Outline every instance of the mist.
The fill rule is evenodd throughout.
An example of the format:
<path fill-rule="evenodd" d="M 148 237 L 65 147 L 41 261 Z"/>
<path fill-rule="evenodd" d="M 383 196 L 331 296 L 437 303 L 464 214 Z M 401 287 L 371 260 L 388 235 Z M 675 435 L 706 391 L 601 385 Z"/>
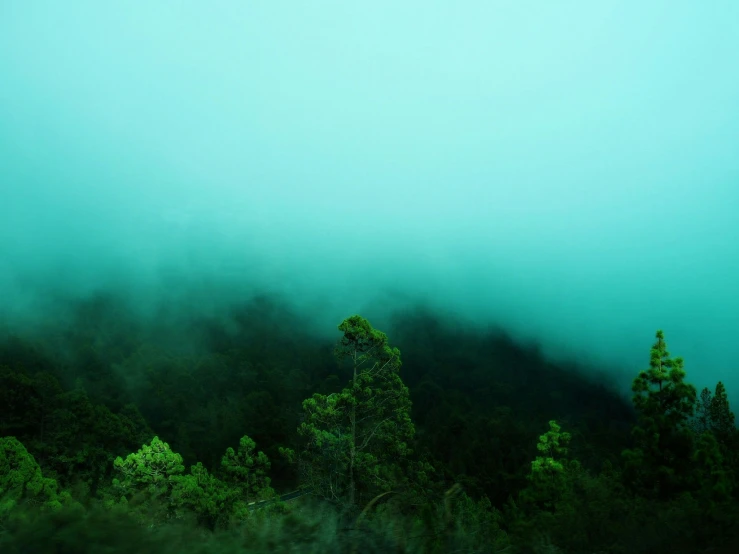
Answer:
<path fill-rule="evenodd" d="M 702 388 L 722 379 L 737 399 L 739 236 L 739 107 L 739 74 L 734 68 L 739 47 L 739 4 L 714 1 L 711 9 L 694 2 L 420 2 L 261 2 L 159 3 L 128 1 L 125 7 L 89 1 L 31 2 L 8 0 L 0 5 L 0 308 L 7 329 L 28 328 L 57 318 L 59 303 L 110 290 L 123 295 L 142 318 L 153 318 L 165 304 L 175 313 L 216 313 L 257 293 L 285 298 L 317 332 L 330 337 L 343 317 L 362 312 L 379 328 L 399 311 L 419 304 L 481 329 L 499 326 L 523 343 L 537 342 L 549 357 L 573 359 L 617 373 L 627 393 L 630 379 L 647 366 L 655 330 L 664 329 L 671 353 L 685 357 L 688 380 Z"/>

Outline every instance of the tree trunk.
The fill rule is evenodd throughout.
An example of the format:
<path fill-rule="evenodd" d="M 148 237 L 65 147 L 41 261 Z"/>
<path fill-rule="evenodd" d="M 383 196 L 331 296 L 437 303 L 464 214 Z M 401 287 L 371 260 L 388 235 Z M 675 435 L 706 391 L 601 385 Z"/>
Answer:
<path fill-rule="evenodd" d="M 355 491 L 354 466 L 356 451 L 356 402 L 353 402 L 351 416 L 351 434 L 350 457 L 349 475 L 350 479 L 350 491 L 349 498 L 350 506 L 354 506 L 355 500 Z M 354 354 L 352 390 L 354 390 L 354 386 L 356 382 L 357 372 L 357 354 L 355 350 Z"/>

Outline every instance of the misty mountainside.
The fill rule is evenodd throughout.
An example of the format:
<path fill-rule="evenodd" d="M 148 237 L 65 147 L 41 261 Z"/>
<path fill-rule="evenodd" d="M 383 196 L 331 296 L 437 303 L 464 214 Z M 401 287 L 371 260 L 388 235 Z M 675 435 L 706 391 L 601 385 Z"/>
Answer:
<path fill-rule="evenodd" d="M 739 400 L 739 217 L 739 71 L 739 2 L 698 3 L 661 0 L 405 2 L 286 1 L 127 2 L 3 0 L 0 14 L 0 552 L 257 552 L 726 553 L 739 551 L 739 447 L 734 410 Z"/>
<path fill-rule="evenodd" d="M 61 543 L 70 551 L 92 551 L 111 541 L 123 548 L 250 552 L 282 551 L 527 552 L 697 552 L 735 542 L 739 435 L 723 383 L 698 393 L 681 359 L 668 353 L 664 333 L 658 331 L 644 370 L 636 369 L 631 395 L 600 369 L 545 358 L 537 345 L 518 343 L 500 329 L 483 329 L 419 305 L 391 313 L 387 335 L 358 314 L 343 320 L 334 339 L 311 329 L 311 316 L 274 297 L 259 294 L 216 315 L 181 307 L 144 318 L 120 294 L 100 293 L 88 298 L 60 301 L 46 324 L 14 332 L 8 327 L 0 344 L 0 482 L 3 498 L 1 543 L 9 552 Z"/>

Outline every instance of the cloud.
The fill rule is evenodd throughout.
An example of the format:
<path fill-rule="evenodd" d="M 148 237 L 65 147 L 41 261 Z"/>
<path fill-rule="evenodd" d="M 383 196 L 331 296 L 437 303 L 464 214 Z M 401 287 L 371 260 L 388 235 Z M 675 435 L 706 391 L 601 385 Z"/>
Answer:
<path fill-rule="evenodd" d="M 702 386 L 722 378 L 736 395 L 731 368 L 737 356 L 739 245 L 739 163 L 733 150 L 739 136 L 739 79 L 728 68 L 739 39 L 731 32 L 728 1 L 709 14 L 687 5 L 664 11 L 666 4 L 601 3 L 587 8 L 575 2 L 553 7 L 480 2 L 452 12 L 437 6 L 349 6 L 345 3 L 249 5 L 222 1 L 203 14 L 195 7 L 168 8 L 139 2 L 120 12 L 82 1 L 42 8 L 17 2 L 0 7 L 0 69 L 4 83 L 0 96 L 0 167 L 3 209 L 0 224 L 0 278 L 10 319 L 45 318 L 39 299 L 50 290 L 74 297 L 105 289 L 124 290 L 144 309 L 165 300 L 220 305 L 259 289 L 282 294 L 315 315 L 315 325 L 333 330 L 337 321 L 358 310 L 386 314 L 416 297 L 482 325 L 493 321 L 523 340 L 538 340 L 549 355 L 574 355 L 633 374 L 646 365 L 655 329 L 664 328 L 673 353 L 684 355 L 690 380 Z"/>

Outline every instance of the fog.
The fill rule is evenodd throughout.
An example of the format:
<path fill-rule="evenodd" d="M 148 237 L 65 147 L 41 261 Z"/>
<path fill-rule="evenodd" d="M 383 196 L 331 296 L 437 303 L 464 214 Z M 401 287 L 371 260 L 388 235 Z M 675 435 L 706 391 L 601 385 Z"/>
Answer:
<path fill-rule="evenodd" d="M 538 342 L 551 357 L 575 357 L 592 366 L 622 372 L 625 393 L 631 378 L 647 365 L 655 330 L 664 329 L 671 353 L 685 357 L 688 379 L 700 387 L 724 380 L 733 398 L 739 398 L 735 359 L 739 358 L 739 222 L 739 73 L 737 69 L 739 6 L 736 2 L 614 2 L 393 2 L 297 1 L 125 2 L 4 0 L 0 5 L 0 282 L 2 319 L 13 329 L 56 318 L 55 302 L 109 290 L 122 292 L 144 316 L 165 303 L 180 311 L 215 312 L 256 292 L 279 295 L 307 315 L 318 331 L 332 334 L 341 319 L 359 311 L 379 327 L 398 309 L 418 303 L 481 326 L 501 326 L 522 342 Z"/>

